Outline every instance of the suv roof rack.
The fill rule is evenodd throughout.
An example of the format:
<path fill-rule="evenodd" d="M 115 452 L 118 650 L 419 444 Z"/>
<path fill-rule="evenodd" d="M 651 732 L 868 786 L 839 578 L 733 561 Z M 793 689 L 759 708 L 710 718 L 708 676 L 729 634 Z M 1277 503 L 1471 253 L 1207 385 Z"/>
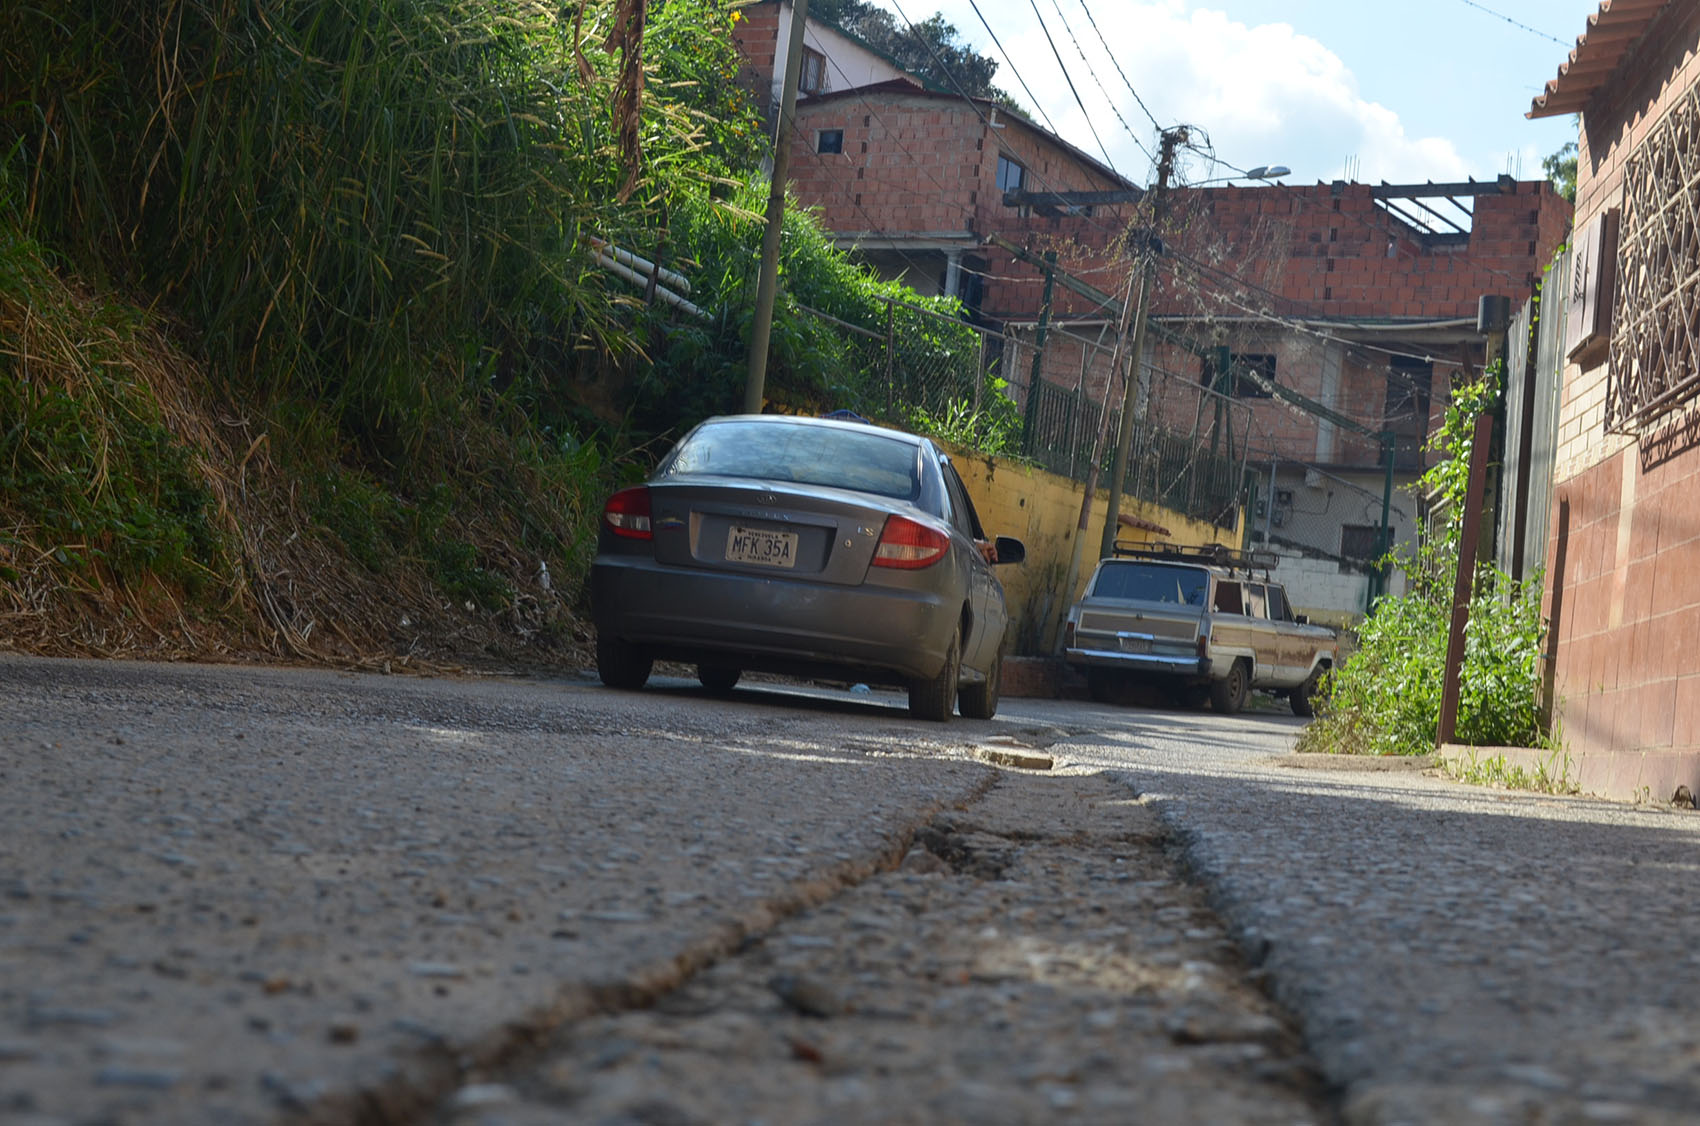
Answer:
<path fill-rule="evenodd" d="M 1114 556 L 1150 559 L 1160 561 L 1201 563 L 1247 574 L 1261 572 L 1266 578 L 1279 561 L 1279 557 L 1268 551 L 1248 551 L 1230 548 L 1222 544 L 1194 545 L 1160 541 L 1140 543 L 1115 543 Z"/>

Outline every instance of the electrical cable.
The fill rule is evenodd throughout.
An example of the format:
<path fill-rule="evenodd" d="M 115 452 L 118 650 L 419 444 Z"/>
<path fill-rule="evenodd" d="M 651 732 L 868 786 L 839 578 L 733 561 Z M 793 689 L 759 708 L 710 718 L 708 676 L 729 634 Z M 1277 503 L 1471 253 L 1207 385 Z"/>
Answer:
<path fill-rule="evenodd" d="M 1114 52 L 1098 27 L 1086 0 L 1079 0 L 1094 31 L 1098 37 L 1113 65 L 1136 102 L 1160 134 L 1165 131 L 1161 123 L 1157 120 L 1121 69 Z"/>
<path fill-rule="evenodd" d="M 979 8 L 976 0 L 969 0 L 970 6 L 987 31 L 993 42 L 1003 56 L 1011 72 L 1032 101 L 1034 106 L 1050 128 L 1053 134 L 1060 138 L 1061 134 L 1039 100 L 1028 85 L 1015 64 L 1013 58 L 1003 46 Z M 943 69 L 943 61 L 938 59 L 941 69 Z M 957 84 L 953 78 L 953 85 Z M 904 16 L 906 23 L 908 17 Z"/>
<path fill-rule="evenodd" d="M 1111 169 L 1120 175 L 1114 164 L 1113 159 L 1092 122 L 1090 113 L 1086 108 L 1078 92 L 1039 10 L 1035 0 L 1030 0 L 1030 4 L 1041 29 L 1052 51 L 1071 94 L 1081 111 L 1088 128 L 1099 147 Z"/>
<path fill-rule="evenodd" d="M 1570 48 L 1572 44 L 1552 35 L 1529 26 L 1473 0 L 1461 0 L 1467 5 L 1494 16 L 1518 28 L 1555 43 L 1562 47 Z"/>
<path fill-rule="evenodd" d="M 1156 157 L 1134 131 L 1122 115 L 1097 74 L 1062 10 L 1058 0 L 1052 0 L 1053 6 L 1056 10 L 1059 18 L 1087 69 L 1090 76 L 1126 133 L 1134 143 L 1154 166 Z"/>

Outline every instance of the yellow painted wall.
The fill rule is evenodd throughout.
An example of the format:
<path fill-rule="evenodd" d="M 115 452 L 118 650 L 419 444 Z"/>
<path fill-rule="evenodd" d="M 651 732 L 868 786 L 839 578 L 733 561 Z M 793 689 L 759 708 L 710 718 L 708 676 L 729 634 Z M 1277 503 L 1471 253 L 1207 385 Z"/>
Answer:
<path fill-rule="evenodd" d="M 1060 590 L 1070 564 L 1084 484 L 1019 462 L 952 449 L 951 459 L 964 481 L 987 535 L 1012 535 L 1025 542 L 1026 563 L 996 569 L 1005 591 L 1011 615 L 1008 653 L 1029 655 L 1048 652 L 1063 613 L 1081 595 L 1097 561 L 1108 497 L 1107 489 L 1097 490 L 1075 588 L 1066 598 Z M 1168 536 L 1122 528 L 1123 542 L 1166 541 L 1192 545 L 1223 543 L 1237 547 L 1242 541 L 1243 525 L 1230 531 L 1149 503 L 1124 497 L 1121 511 L 1170 529 Z"/>

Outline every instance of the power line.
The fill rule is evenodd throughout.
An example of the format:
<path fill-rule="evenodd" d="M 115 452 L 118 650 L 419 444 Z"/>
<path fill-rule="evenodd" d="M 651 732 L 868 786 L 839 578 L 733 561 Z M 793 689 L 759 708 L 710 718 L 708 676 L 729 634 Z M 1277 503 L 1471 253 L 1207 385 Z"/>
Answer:
<path fill-rule="evenodd" d="M 1094 32 L 1098 37 L 1112 63 L 1138 105 L 1159 132 L 1165 131 L 1163 125 L 1157 120 L 1121 69 L 1115 55 L 1096 23 L 1087 0 L 1080 0 L 1082 7 L 1085 12 Z"/>
<path fill-rule="evenodd" d="M 1035 0 L 1030 0 L 1032 9 L 1068 87 L 1082 113 L 1088 128 L 1103 154 L 1112 171 L 1120 175 L 1108 150 L 1092 122 L 1090 113 L 1085 107 L 1039 10 Z"/>
<path fill-rule="evenodd" d="M 1051 0 L 1058 16 L 1087 69 L 1090 76 L 1126 133 L 1147 159 L 1155 163 L 1155 156 L 1128 124 L 1103 85 L 1062 10 L 1058 0 Z"/>
<path fill-rule="evenodd" d="M 1015 77 L 1053 133 L 1060 137 L 1060 132 L 1046 112 L 1042 104 L 1033 93 L 1015 64 L 1013 58 L 1003 46 L 987 20 L 981 12 L 975 0 L 969 0 L 970 6 L 985 28 Z M 944 64 L 939 60 L 942 70 Z"/>
<path fill-rule="evenodd" d="M 1522 23 L 1473 0 L 1462 0 L 1466 5 L 1498 18 L 1518 28 L 1567 48 L 1572 45 L 1559 38 Z"/>

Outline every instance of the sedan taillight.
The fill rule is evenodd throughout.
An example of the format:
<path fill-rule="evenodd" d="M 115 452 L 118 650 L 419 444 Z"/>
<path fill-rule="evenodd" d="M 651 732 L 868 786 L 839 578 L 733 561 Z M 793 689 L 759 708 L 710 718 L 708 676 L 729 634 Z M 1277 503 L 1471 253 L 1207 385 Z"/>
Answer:
<path fill-rule="evenodd" d="M 645 540 L 653 539 L 650 496 L 646 486 L 635 486 L 618 491 L 609 498 L 604 507 L 603 520 L 614 534 L 627 538 Z"/>
<path fill-rule="evenodd" d="M 888 517 L 871 563 L 876 566 L 904 569 L 918 569 L 927 567 L 944 557 L 950 545 L 950 538 L 947 533 L 905 517 L 895 515 Z"/>

